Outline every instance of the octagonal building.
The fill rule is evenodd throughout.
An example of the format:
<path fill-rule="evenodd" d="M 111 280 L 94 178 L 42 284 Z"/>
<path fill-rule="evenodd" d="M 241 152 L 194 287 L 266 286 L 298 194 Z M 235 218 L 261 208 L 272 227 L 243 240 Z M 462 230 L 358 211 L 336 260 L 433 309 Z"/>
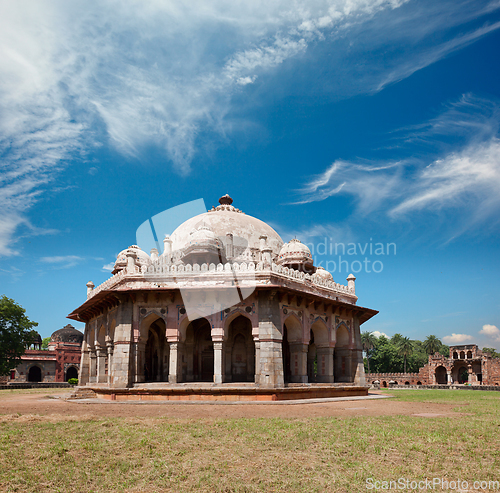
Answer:
<path fill-rule="evenodd" d="M 360 326 L 379 312 L 357 305 L 354 275 L 347 277 L 347 285 L 336 282 L 331 273 L 320 267 L 315 267 L 310 249 L 296 238 L 285 244 L 278 233 L 266 223 L 235 208 L 228 194 L 219 200 L 219 205 L 186 221 L 164 240 L 163 253 L 154 248 L 149 255 L 134 244 L 118 255 L 111 278 L 96 288 L 90 281 L 87 285 L 87 300 L 68 317 L 86 323 L 82 352 L 79 384 L 102 397 L 116 400 L 145 399 L 273 400 L 342 395 L 362 395 L 367 394 L 360 337 Z"/>

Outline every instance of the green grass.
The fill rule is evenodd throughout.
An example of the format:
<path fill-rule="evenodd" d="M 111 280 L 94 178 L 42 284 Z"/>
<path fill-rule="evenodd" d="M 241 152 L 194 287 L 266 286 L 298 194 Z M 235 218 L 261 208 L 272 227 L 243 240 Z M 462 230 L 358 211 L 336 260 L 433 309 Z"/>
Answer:
<path fill-rule="evenodd" d="M 500 393 L 469 391 L 390 390 L 396 400 L 452 403 L 458 412 L 472 414 L 428 419 L 410 416 L 280 419 L 209 419 L 199 420 L 160 418 L 66 419 L 55 423 L 42 416 L 0 417 L 0 491 L 37 492 L 44 491 L 79 492 L 138 491 L 157 492 L 163 491 L 250 492 L 366 492 L 366 479 L 393 480 L 403 477 L 416 480 L 437 477 L 477 480 L 500 480 Z"/>

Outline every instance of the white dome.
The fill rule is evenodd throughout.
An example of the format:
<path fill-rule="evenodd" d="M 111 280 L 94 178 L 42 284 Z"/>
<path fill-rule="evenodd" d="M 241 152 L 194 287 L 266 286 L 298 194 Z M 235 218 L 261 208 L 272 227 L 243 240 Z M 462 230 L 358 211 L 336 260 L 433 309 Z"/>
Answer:
<path fill-rule="evenodd" d="M 278 263 L 282 264 L 285 263 L 287 264 L 292 263 L 303 263 L 312 264 L 313 261 L 311 253 L 308 247 L 297 239 L 292 239 L 282 247 L 279 253 Z"/>
<path fill-rule="evenodd" d="M 127 266 L 127 257 L 126 255 L 129 250 L 132 250 L 137 256 L 136 261 L 136 265 L 141 266 L 150 264 L 151 260 L 148 254 L 147 254 L 136 245 L 131 245 L 130 247 L 120 252 L 117 257 L 112 274 L 115 274 L 123 269 Z"/>
<path fill-rule="evenodd" d="M 206 227 L 222 244 L 227 253 L 228 239 L 227 234 L 232 235 L 233 249 L 233 259 L 244 255 L 246 251 L 248 255 L 248 249 L 255 254 L 260 248 L 260 236 L 267 236 L 267 246 L 271 248 L 273 258 L 278 256 L 283 241 L 276 231 L 264 222 L 258 219 L 243 213 L 231 205 L 232 199 L 227 195 L 219 200 L 220 205 L 206 213 L 201 214 L 189 219 L 179 226 L 171 235 L 172 247 L 173 252 L 179 251 L 189 246 L 192 239 L 191 234 L 194 230 L 200 231 L 199 227 Z"/>
<path fill-rule="evenodd" d="M 325 270 L 323 267 L 319 266 L 316 271 L 315 274 L 317 276 L 321 277 L 321 278 L 326 280 L 333 281 L 333 277 L 331 273 Z"/>

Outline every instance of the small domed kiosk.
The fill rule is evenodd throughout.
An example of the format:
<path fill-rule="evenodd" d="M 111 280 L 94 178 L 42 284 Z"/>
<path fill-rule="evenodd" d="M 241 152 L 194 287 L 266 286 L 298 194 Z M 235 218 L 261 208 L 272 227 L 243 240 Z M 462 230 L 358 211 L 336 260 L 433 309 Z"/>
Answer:
<path fill-rule="evenodd" d="M 87 282 L 87 300 L 68 317 L 86 323 L 79 383 L 102 397 L 117 400 L 144 399 L 271 400 L 358 395 L 367 395 L 360 337 L 360 325 L 375 315 L 376 311 L 358 305 L 353 276 L 347 285 L 336 283 L 326 269 L 316 268 L 309 247 L 295 238 L 285 243 L 278 233 L 268 224 L 237 209 L 228 194 L 220 198 L 218 206 L 186 221 L 165 237 L 163 253 L 153 249 L 150 256 L 135 245 L 119 253 L 112 276 L 99 287 Z"/>

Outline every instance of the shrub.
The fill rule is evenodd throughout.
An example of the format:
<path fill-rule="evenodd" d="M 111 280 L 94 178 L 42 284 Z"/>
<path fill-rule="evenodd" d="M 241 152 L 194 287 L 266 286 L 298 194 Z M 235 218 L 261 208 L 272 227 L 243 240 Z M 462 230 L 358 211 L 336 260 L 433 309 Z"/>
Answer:
<path fill-rule="evenodd" d="M 76 378 L 70 378 L 68 381 L 69 384 L 72 385 L 77 385 L 78 383 L 78 379 Z"/>

